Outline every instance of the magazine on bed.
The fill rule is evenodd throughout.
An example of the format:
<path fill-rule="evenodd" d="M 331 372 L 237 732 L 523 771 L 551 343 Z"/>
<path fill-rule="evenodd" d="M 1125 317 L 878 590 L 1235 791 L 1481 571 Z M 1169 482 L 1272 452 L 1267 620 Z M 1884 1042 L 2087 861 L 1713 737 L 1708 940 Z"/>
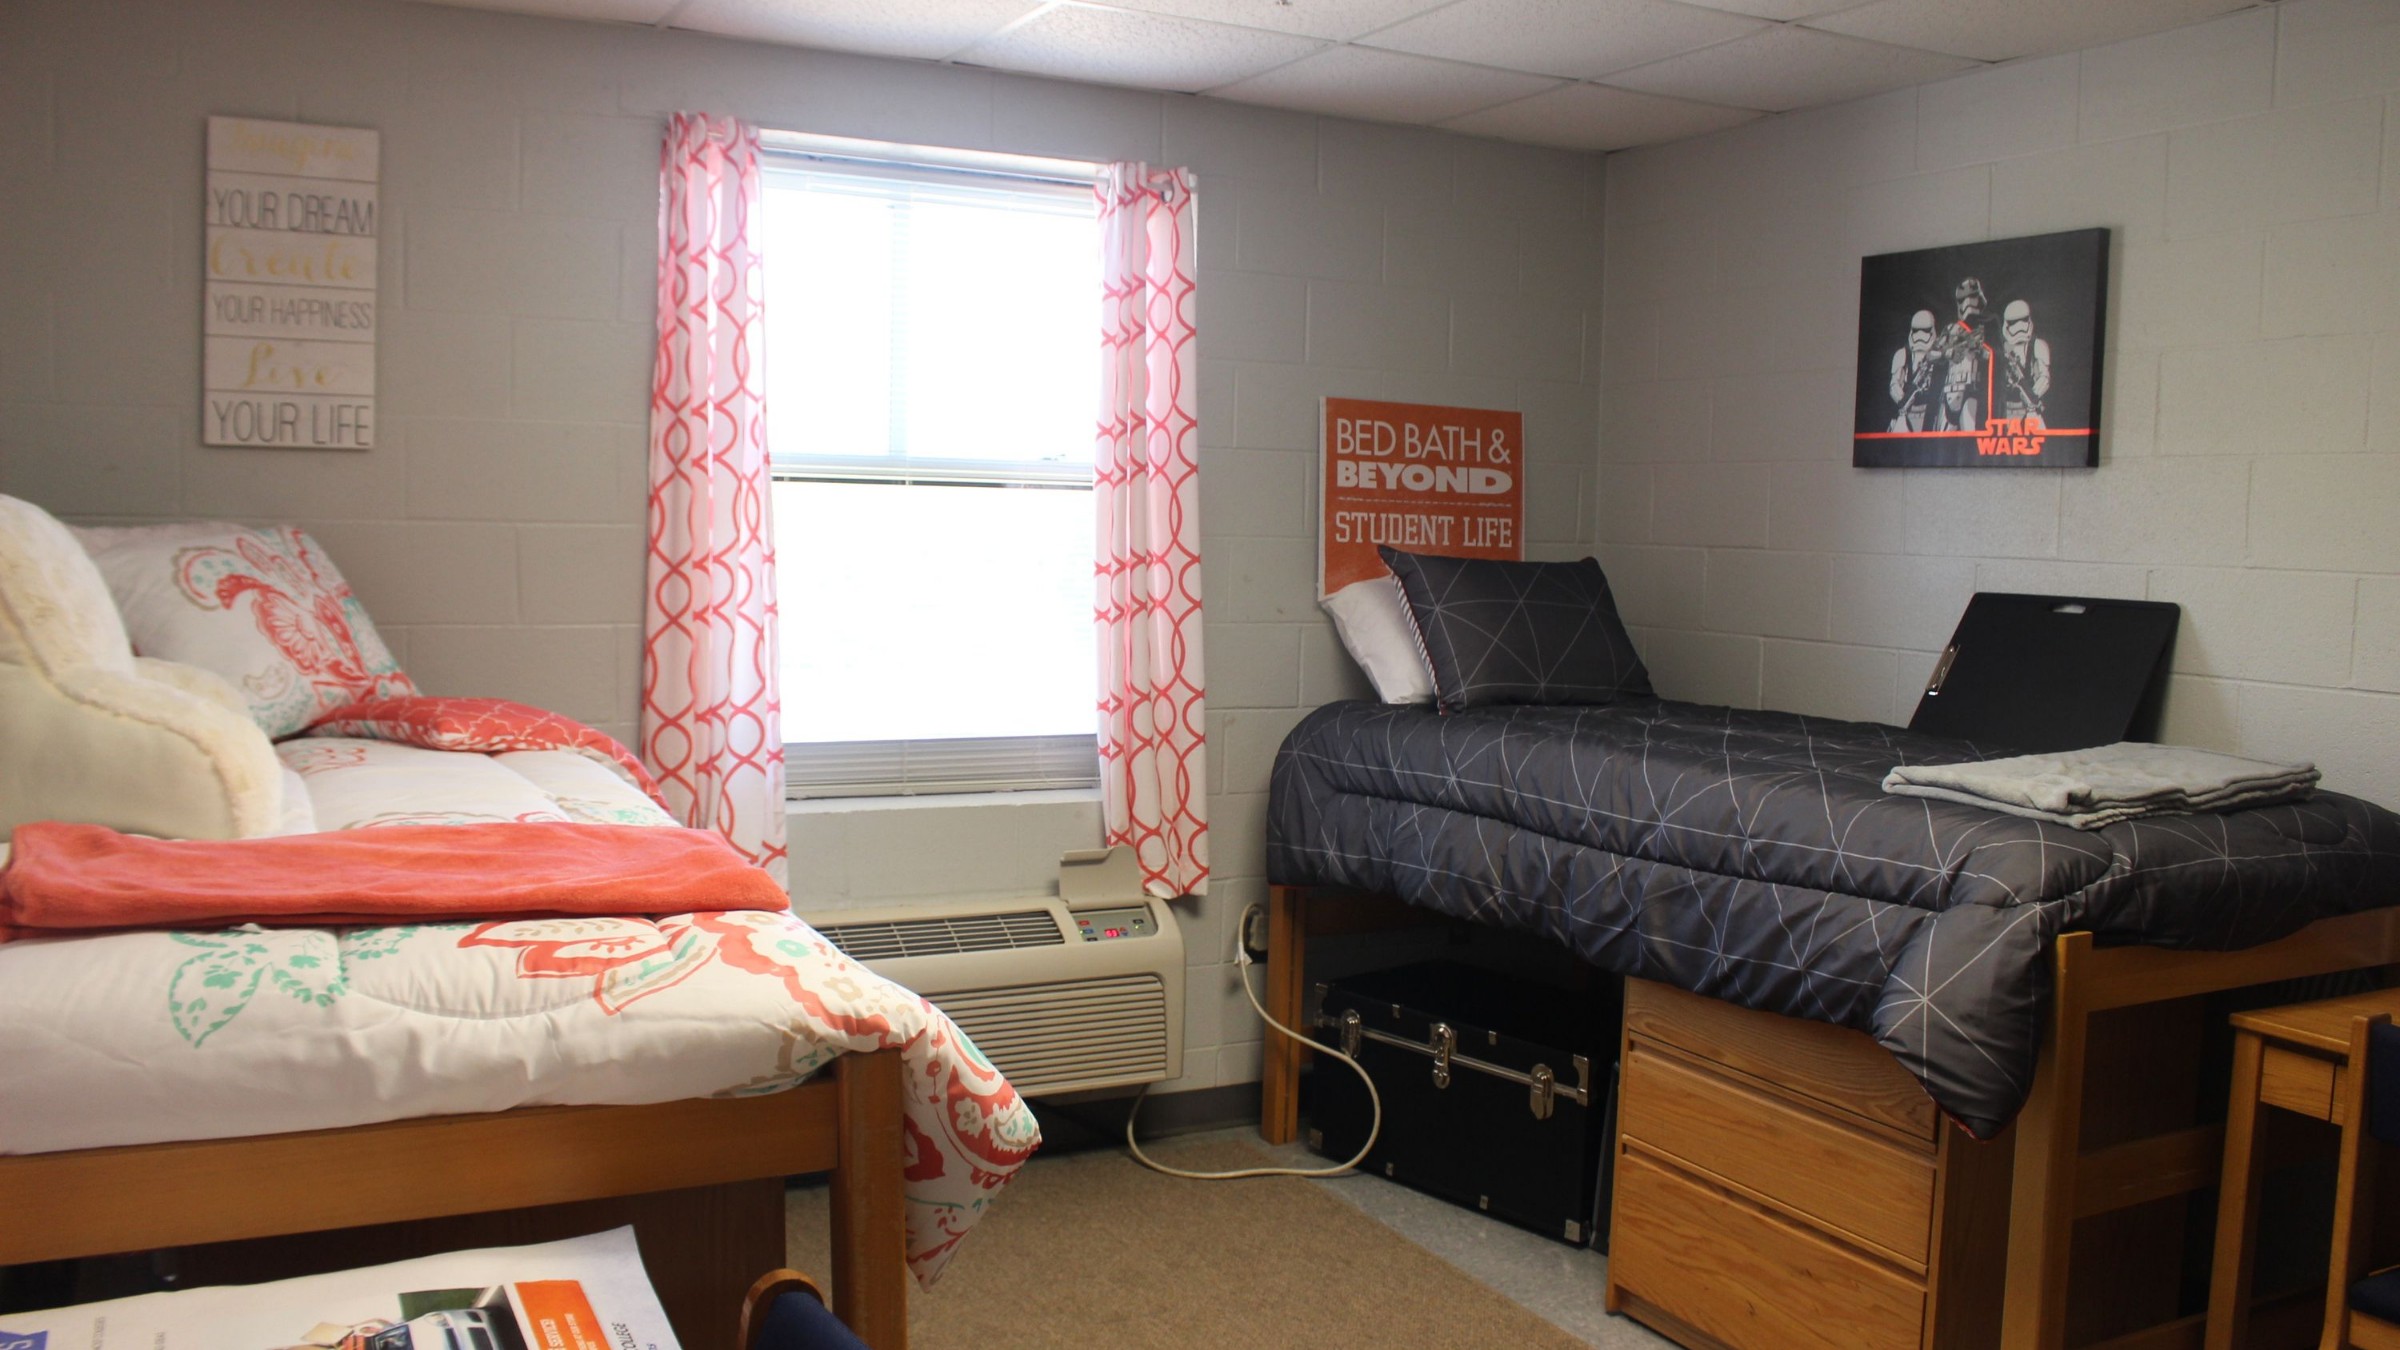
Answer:
<path fill-rule="evenodd" d="M 270 1283 L 172 1291 L 28 1314 L 0 1314 L 0 1350 L 406 1350 L 676 1350 L 676 1342 L 644 1271 L 630 1227 L 541 1245 L 457 1252 L 374 1267 Z"/>

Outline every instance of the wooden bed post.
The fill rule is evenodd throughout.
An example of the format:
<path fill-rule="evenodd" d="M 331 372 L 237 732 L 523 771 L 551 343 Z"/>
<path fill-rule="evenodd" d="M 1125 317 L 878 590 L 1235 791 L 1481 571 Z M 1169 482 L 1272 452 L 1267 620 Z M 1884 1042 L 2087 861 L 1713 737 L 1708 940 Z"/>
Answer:
<path fill-rule="evenodd" d="M 903 1069 L 898 1049 L 841 1055 L 836 1062 L 839 1097 L 837 1130 L 839 1159 L 831 1185 L 834 1312 L 873 1350 L 906 1350 L 908 1279 L 904 1231 Z"/>
<path fill-rule="evenodd" d="M 1269 889 L 1269 950 L 1265 1008 L 1272 1017 L 1299 1031 L 1306 1001 L 1305 971 L 1307 931 L 1306 890 L 1298 887 L 1271 885 Z M 1287 1144 L 1298 1136 L 1298 1083 L 1308 1052 L 1289 1038 L 1270 1031 L 1266 1034 L 1262 1062 L 1261 1136 L 1269 1144 Z"/>
<path fill-rule="evenodd" d="M 2083 970 L 2092 949 L 2091 933 L 2061 934 L 2054 947 L 2052 1004 L 2030 1094 L 2015 1124 L 2016 1141 L 2006 1287 L 2000 1342 L 2003 1350 L 2061 1350 L 2064 1344 L 2071 1240 L 2076 1211 L 2086 1047 L 2091 1009 L 2086 1006 Z"/>

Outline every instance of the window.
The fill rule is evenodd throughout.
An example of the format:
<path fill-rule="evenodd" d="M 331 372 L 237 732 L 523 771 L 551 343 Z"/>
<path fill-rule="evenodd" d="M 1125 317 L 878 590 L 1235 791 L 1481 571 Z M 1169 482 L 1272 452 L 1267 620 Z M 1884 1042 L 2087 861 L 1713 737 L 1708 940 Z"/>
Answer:
<path fill-rule="evenodd" d="M 1092 459 L 1098 401 L 1099 235 L 1091 182 L 972 166 L 914 164 L 822 151 L 772 154 L 764 186 L 769 442 L 774 461 L 784 729 L 792 795 L 826 796 L 1093 785 L 1096 775 Z"/>

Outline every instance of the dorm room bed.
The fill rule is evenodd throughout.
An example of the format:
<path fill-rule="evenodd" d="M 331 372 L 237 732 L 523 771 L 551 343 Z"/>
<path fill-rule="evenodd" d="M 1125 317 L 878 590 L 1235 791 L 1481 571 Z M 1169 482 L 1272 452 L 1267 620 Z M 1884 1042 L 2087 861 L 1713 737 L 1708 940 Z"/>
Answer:
<path fill-rule="evenodd" d="M 1310 929 L 1359 925 L 1388 902 L 1549 937 L 1597 966 L 1637 978 L 1658 1058 L 1698 1100 L 1721 1089 L 1784 1124 L 1746 1141 L 1752 1151 L 1808 1137 L 1909 1152 L 1925 1230 L 1898 1252 L 1712 1172 L 1705 1180 L 1767 1235 L 1741 1294 L 1763 1301 L 1754 1273 L 1787 1256 L 1795 1291 L 1822 1284 L 1824 1261 L 1859 1255 L 1859 1278 L 1891 1276 L 1895 1314 L 1871 1329 L 1843 1302 L 1713 1331 L 1653 1315 L 1697 1345 L 1783 1331 L 1807 1343 L 2040 1346 L 2181 1344 L 2198 1330 L 2176 1293 L 2183 1198 L 2213 1183 L 2221 1131 L 2208 1124 L 2194 1060 L 2205 1033 L 2201 994 L 2400 961 L 2400 817 L 2339 795 L 2224 815 L 2149 818 L 2087 832 L 1958 805 L 1884 795 L 1879 783 L 1892 765 L 1986 758 L 1977 747 L 1891 728 L 1632 698 L 1606 707 L 1486 707 L 1455 714 L 1354 702 L 1320 708 L 1291 733 L 1277 761 L 1269 806 L 1276 1015 L 1297 1019 Z M 1265 1132 L 1288 1139 L 1296 1109 L 1297 1054 L 1268 1054 Z M 2145 1289 L 2127 1291 L 2133 1249 L 2155 1247 Z M 1790 1040 L 1788 1017 L 1847 1029 Z M 1755 1011 L 1717 1019 L 1689 990 Z M 1994 1280 L 2006 1225 L 2005 1312 Z M 2000 1134 L 2015 1121 L 2014 1146 L 1974 1144 Z"/>
<path fill-rule="evenodd" d="M 398 1224 L 378 1247 L 356 1234 L 316 1238 L 275 1258 L 344 1250 L 347 1264 L 406 1255 L 410 1240 L 453 1246 L 561 1235 L 518 1212 L 532 1206 L 583 1229 L 633 1219 L 672 1319 L 694 1345 L 727 1341 L 746 1283 L 783 1263 L 782 1178 L 832 1172 L 837 1310 L 874 1346 L 904 1346 L 907 1278 L 930 1278 L 1036 1141 L 1032 1118 L 997 1071 L 926 1001 L 852 964 L 788 912 L 735 913 L 110 933 L 0 942 L 0 1213 L 0 1265 Z M 563 750 L 455 753 L 344 736 L 283 741 L 289 832 L 503 821 L 660 825 L 665 814 L 600 761 Z M 201 1261 L 212 1277 L 265 1278 L 259 1262 Z M 494 1214 L 488 1230 L 424 1220 Z"/>

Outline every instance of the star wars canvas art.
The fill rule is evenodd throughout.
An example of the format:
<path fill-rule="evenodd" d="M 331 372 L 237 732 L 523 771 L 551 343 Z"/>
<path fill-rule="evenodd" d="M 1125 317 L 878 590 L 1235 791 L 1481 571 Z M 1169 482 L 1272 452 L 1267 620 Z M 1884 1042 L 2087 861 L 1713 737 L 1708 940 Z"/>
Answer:
<path fill-rule="evenodd" d="M 1867 257 L 1862 272 L 1853 463 L 1859 466 L 2089 466 L 2097 464 L 2109 231 L 2088 229 Z"/>

